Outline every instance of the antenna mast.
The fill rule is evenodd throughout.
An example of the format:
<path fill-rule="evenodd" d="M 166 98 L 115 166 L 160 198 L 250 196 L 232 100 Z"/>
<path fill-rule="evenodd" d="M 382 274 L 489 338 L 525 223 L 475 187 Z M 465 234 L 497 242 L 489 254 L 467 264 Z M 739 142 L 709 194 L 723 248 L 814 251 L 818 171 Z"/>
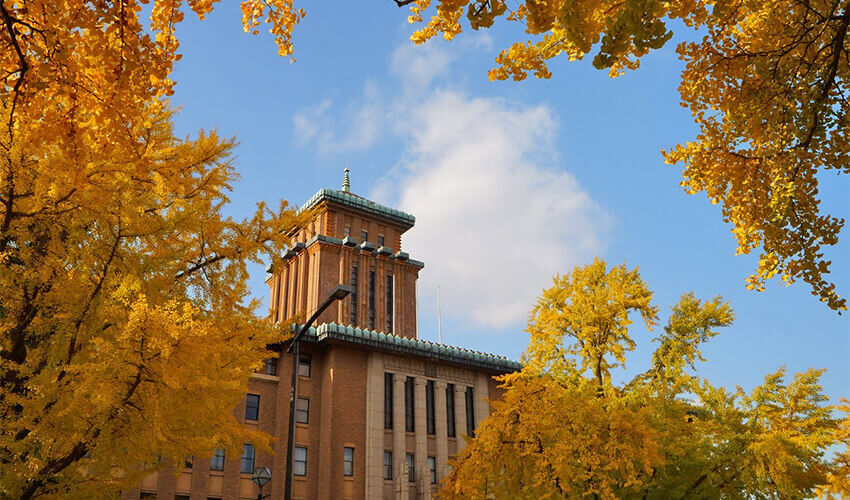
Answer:
<path fill-rule="evenodd" d="M 440 344 L 442 344 L 442 332 L 441 321 L 440 298 L 440 288 L 437 284 L 437 308 L 438 330 L 438 339 Z"/>

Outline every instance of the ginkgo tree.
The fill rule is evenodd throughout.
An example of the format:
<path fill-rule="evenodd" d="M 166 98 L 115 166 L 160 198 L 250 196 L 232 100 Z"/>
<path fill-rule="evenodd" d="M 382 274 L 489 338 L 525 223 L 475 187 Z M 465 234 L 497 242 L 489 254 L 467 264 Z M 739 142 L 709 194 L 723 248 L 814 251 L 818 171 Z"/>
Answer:
<path fill-rule="evenodd" d="M 452 463 L 452 470 L 440 489 L 443 498 L 799 498 L 820 495 L 848 496 L 847 452 L 833 459 L 828 456 L 829 447 L 847 442 L 850 418 L 839 421 L 838 409 L 829 405 L 818 380 L 824 370 L 812 369 L 789 377 L 783 367 L 766 376 L 763 383 L 748 393 L 740 388 L 730 392 L 698 377 L 695 368 L 702 358 L 701 345 L 733 322 L 733 309 L 718 296 L 704 301 L 687 292 L 671 309 L 669 319 L 654 341 L 657 346 L 647 369 L 626 382 L 614 383 L 611 370 L 625 365 L 626 354 L 637 346 L 630 327 L 637 316 L 650 329 L 658 322 L 658 308 L 652 304 L 652 294 L 637 272 L 622 265 L 610 267 L 600 260 L 555 279 L 552 288 L 545 290 L 531 313 L 528 328 L 531 343 L 523 357 L 524 369 L 502 377 L 503 397 L 490 403 L 493 410 Z"/>
<path fill-rule="evenodd" d="M 189 9 L 202 17 L 214 4 L 203 0 L 94 2 L 83 0 L 1 0 L 0 5 L 0 287 L 0 498 L 28 498 L 42 495 L 87 498 L 111 495 L 165 464 L 182 462 L 187 455 L 209 456 L 214 448 L 232 448 L 251 441 L 262 447 L 268 437 L 245 429 L 231 413 L 243 396 L 249 375 L 267 355 L 266 344 L 283 340 L 285 334 L 257 316 L 257 303 L 248 299 L 247 265 L 278 256 L 288 234 L 304 220 L 285 203 L 257 206 L 255 213 L 240 221 L 223 214 L 236 174 L 233 163 L 234 140 L 203 131 L 186 138 L 175 136 L 168 97 L 174 88 L 169 74 L 179 56 L 175 28 Z M 264 19 L 270 20 L 283 56 L 291 53 L 288 27 L 301 16 L 288 0 L 243 2 L 245 29 L 252 30 Z M 151 23 L 143 23 L 139 14 L 147 3 Z"/>
<path fill-rule="evenodd" d="M 695 139 L 662 152 L 667 163 L 684 165 L 682 186 L 689 195 L 704 192 L 712 204 L 721 204 L 723 220 L 730 222 L 741 254 L 759 251 L 758 269 L 746 280 L 749 288 L 762 290 L 766 281 L 777 277 L 786 282 L 804 281 L 819 299 L 838 311 L 847 307 L 828 278 L 830 263 L 824 249 L 836 244 L 845 219 L 820 209 L 819 183 L 827 176 L 850 173 L 850 0 L 676 0 L 670 1 L 648 0 L 435 0 L 395 0 L 411 9 L 410 23 L 425 23 L 411 38 L 420 44 L 440 34 L 448 41 L 461 33 L 464 14 L 469 27 L 476 30 L 494 28 L 499 24 L 516 23 L 528 36 L 500 52 L 489 78 L 521 80 L 532 74 L 538 78 L 550 78 L 549 62 L 558 57 L 577 60 L 591 54 L 595 68 L 607 69 L 612 77 L 639 66 L 641 58 L 672 40 L 674 25 L 682 37 L 676 51 L 685 64 L 679 88 L 683 106 L 689 109 L 700 130 Z"/>

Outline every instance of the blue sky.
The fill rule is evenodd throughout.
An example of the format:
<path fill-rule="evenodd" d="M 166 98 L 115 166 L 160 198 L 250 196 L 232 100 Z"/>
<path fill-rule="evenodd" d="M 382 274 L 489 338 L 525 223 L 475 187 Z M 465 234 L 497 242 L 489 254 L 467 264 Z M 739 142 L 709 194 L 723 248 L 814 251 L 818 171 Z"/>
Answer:
<path fill-rule="evenodd" d="M 782 364 L 792 372 L 814 367 L 828 368 L 822 382 L 828 395 L 850 397 L 850 320 L 825 308 L 800 283 L 789 288 L 773 283 L 763 294 L 744 290 L 744 279 L 755 266 L 755 256 L 734 257 L 735 245 L 728 227 L 703 195 L 687 196 L 679 186 L 681 168 L 664 164 L 660 150 L 695 137 L 696 129 L 676 90 L 682 65 L 675 55 L 675 40 L 643 60 L 641 69 L 614 80 L 585 61 L 553 63 L 553 79 L 492 83 L 485 78 L 496 54 L 516 31 L 466 32 L 450 44 L 439 40 L 419 48 L 407 41 L 412 29 L 405 21 L 407 12 L 388 1 L 302 3 L 309 13 L 294 35 L 297 63 L 279 58 L 270 35 L 250 36 L 242 33 L 237 3 L 222 3 L 202 23 L 190 15 L 179 29 L 182 57 L 175 70 L 178 131 L 189 134 L 203 127 L 238 137 L 237 168 L 241 175 L 228 210 L 234 216 L 248 215 L 257 201 L 302 203 L 320 187 L 339 187 L 343 166 L 351 167 L 352 191 L 415 214 L 418 223 L 403 240 L 404 250 L 426 263 L 419 284 L 419 337 L 436 341 L 435 289 L 440 285 L 444 342 L 518 358 L 528 342 L 524 327 L 528 310 L 554 274 L 591 261 L 595 257 L 639 267 L 666 319 L 670 306 L 687 290 L 702 298 L 723 295 L 737 312 L 736 323 L 706 345 L 701 373 L 716 384 L 751 388 Z M 833 175 L 823 179 L 824 209 L 847 219 L 850 214 L 850 181 Z M 850 296 L 850 236 L 845 228 L 843 243 L 829 251 L 839 292 Z M 633 333 L 638 345 L 620 378 L 643 369 L 651 353 L 651 334 L 637 327 Z M 255 295 L 265 299 L 264 271 L 257 266 L 251 279 Z"/>

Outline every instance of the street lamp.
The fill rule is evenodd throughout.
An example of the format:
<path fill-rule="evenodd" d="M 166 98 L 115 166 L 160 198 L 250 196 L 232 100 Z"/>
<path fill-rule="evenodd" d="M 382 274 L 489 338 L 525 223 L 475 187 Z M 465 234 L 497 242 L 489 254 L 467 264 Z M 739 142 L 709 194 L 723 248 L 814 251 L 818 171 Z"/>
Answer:
<path fill-rule="evenodd" d="M 265 467 L 254 469 L 252 476 L 252 481 L 258 486 L 259 490 L 257 500 L 262 500 L 269 495 L 263 496 L 263 489 L 264 485 L 268 483 L 271 479 L 271 473 L 269 468 Z"/>
<path fill-rule="evenodd" d="M 339 284 L 334 287 L 329 295 L 321 305 L 298 331 L 291 341 L 288 350 L 292 352 L 292 374 L 289 417 L 288 436 L 287 444 L 288 448 L 285 472 L 285 479 L 284 500 L 292 500 L 292 476 L 294 445 L 295 413 L 295 404 L 297 395 L 298 369 L 300 339 L 309 329 L 312 324 L 334 301 L 343 299 L 354 291 L 351 286 Z"/>

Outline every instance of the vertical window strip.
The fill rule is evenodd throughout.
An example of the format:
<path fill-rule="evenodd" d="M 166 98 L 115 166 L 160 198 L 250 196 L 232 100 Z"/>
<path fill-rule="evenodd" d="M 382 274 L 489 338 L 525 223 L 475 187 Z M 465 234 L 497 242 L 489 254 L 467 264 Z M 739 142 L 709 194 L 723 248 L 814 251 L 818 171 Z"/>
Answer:
<path fill-rule="evenodd" d="M 349 323 L 355 327 L 357 324 L 357 309 L 358 271 L 358 266 L 357 262 L 352 262 L 351 265 L 350 280 L 350 284 L 352 288 L 352 292 L 350 294 L 350 310 Z"/>
<path fill-rule="evenodd" d="M 243 447 L 243 454 L 241 458 L 241 466 L 240 471 L 244 474 L 249 474 L 253 473 L 254 467 L 255 451 L 253 445 L 244 442 Z"/>
<path fill-rule="evenodd" d="M 385 373 L 384 382 L 384 429 L 393 429 L 393 391 L 394 393 L 393 377 L 393 373 Z"/>
<path fill-rule="evenodd" d="M 385 449 L 383 459 L 383 478 L 386 480 L 393 480 L 393 455 L 392 451 L 386 451 Z"/>
<path fill-rule="evenodd" d="M 429 379 L 426 383 L 426 421 L 427 433 L 432 435 L 435 434 L 435 410 L 434 406 L 435 382 Z"/>
<path fill-rule="evenodd" d="M 369 309 L 368 314 L 369 328 L 373 330 L 375 329 L 375 273 L 374 269 L 369 271 L 368 293 Z"/>
<path fill-rule="evenodd" d="M 446 401 L 447 423 L 447 437 L 456 437 L 455 420 L 455 388 L 454 384 L 447 384 L 446 391 Z"/>
<path fill-rule="evenodd" d="M 297 476 L 306 476 L 307 468 L 307 447 L 297 446 L 294 448 L 293 461 L 293 474 Z"/>
<path fill-rule="evenodd" d="M 468 436 L 472 437 L 474 436 L 475 424 L 474 401 L 474 391 L 473 387 L 467 387 L 465 393 L 466 418 L 467 434 Z"/>
<path fill-rule="evenodd" d="M 394 296 L 394 280 L 392 274 L 386 274 L 386 310 L 385 314 L 386 320 L 386 326 L 385 333 L 392 333 L 394 321 L 393 320 L 394 304 L 393 300 Z"/>
<path fill-rule="evenodd" d="M 405 428 L 407 432 L 415 432 L 415 408 L 414 404 L 415 388 L 415 381 L 414 377 L 407 376 L 405 382 Z"/>
<path fill-rule="evenodd" d="M 344 447 L 344 476 L 354 476 L 354 447 Z"/>

